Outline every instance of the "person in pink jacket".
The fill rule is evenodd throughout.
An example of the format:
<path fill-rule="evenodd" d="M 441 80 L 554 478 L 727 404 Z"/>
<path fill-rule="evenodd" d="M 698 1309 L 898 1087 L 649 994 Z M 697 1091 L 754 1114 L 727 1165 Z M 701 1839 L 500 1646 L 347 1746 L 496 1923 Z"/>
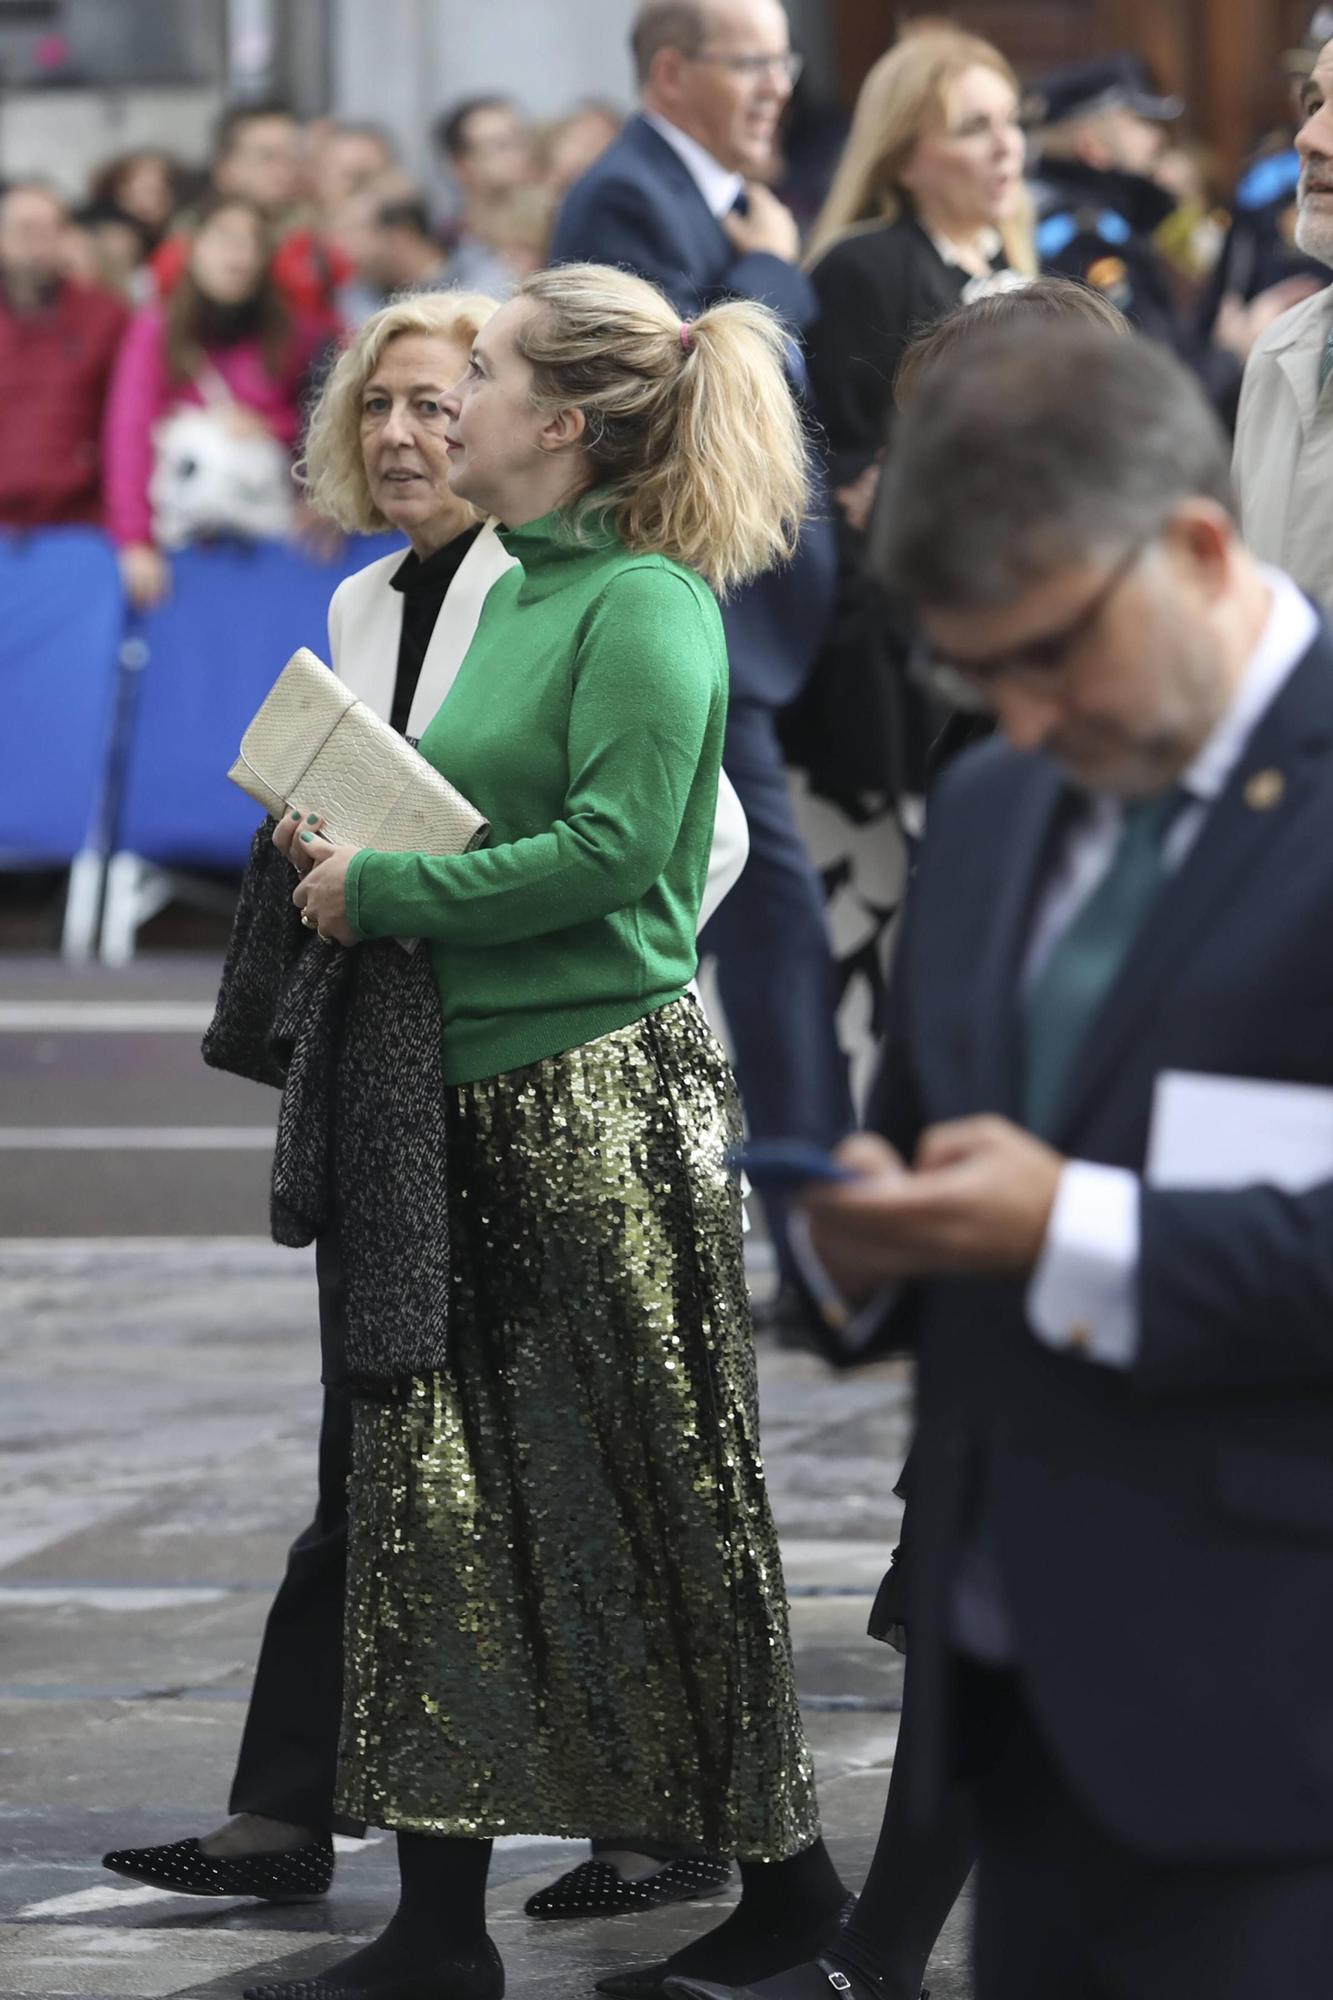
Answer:
<path fill-rule="evenodd" d="M 292 318 L 271 281 L 271 246 L 262 214 L 243 197 L 218 197 L 199 213 L 184 274 L 168 298 L 137 313 L 127 329 L 117 360 L 107 406 L 104 443 L 107 526 L 119 548 L 127 595 L 141 609 L 159 601 L 169 588 L 170 572 L 156 532 L 152 491 L 163 420 L 183 406 L 206 407 L 230 438 L 271 438 L 290 451 L 299 440 L 304 394 L 328 338 L 325 327 Z"/>

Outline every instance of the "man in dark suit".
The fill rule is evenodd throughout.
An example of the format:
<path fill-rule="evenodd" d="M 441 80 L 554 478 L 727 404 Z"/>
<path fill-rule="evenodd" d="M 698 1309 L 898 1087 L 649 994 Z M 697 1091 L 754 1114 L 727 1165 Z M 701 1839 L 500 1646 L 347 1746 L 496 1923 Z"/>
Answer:
<path fill-rule="evenodd" d="M 1196 385 L 1163 349 L 1079 328 L 985 340 L 904 417 L 895 444 L 879 562 L 915 601 L 927 642 L 955 688 L 990 708 L 1002 734 L 949 769 L 936 796 L 896 958 L 893 1015 L 873 1121 L 842 1153 L 857 1178 L 810 1197 L 815 1249 L 849 1295 L 889 1284 L 916 1325 L 920 1379 L 908 1603 L 914 1714 L 899 1750 L 912 1809 L 929 1824 L 961 1769 L 979 1807 L 978 2000 L 1153 2000 L 1325 1994 L 1333 1973 L 1333 1405 L 1333 926 L 1333 639 L 1291 580 L 1251 558 L 1234 527 L 1225 442 Z M 1194 1073 L 1195 1123 L 1173 1137 L 1168 1072 Z M 1303 1161 L 1275 1134 L 1288 1117 L 1325 1133 Z"/>
<path fill-rule="evenodd" d="M 777 0 L 647 0 L 636 20 L 632 41 L 643 107 L 603 156 L 569 192 L 555 227 L 552 262 L 594 261 L 627 267 L 662 288 L 686 320 L 727 298 L 757 299 L 774 309 L 793 328 L 793 371 L 803 387 L 804 373 L 795 335 L 816 313 L 813 291 L 800 267 L 797 224 L 760 179 L 772 163 L 779 119 L 800 64 L 791 51 L 786 15 Z M 821 503 L 806 525 L 796 559 L 742 591 L 723 609 L 731 666 L 731 703 L 724 762 L 750 820 L 751 856 L 741 880 L 703 936 L 704 950 L 717 956 L 718 977 L 750 1129 L 757 1136 L 801 1135 L 826 1145 L 843 1135 L 851 1119 L 846 1067 L 834 1031 L 834 977 L 820 885 L 794 821 L 776 716 L 801 691 L 832 614 L 835 563 L 831 524 Z M 771 1211 L 784 1255 L 780 1214 Z"/>

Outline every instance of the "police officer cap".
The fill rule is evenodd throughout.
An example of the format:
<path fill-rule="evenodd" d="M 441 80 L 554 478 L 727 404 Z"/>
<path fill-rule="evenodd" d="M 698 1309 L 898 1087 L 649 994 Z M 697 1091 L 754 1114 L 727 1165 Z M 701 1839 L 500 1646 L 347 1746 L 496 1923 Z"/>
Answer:
<path fill-rule="evenodd" d="M 1053 73 L 1040 83 L 1026 108 L 1031 123 L 1054 126 L 1073 118 L 1113 109 L 1124 109 L 1149 120 L 1166 121 L 1178 117 L 1185 108 L 1181 99 L 1155 93 L 1144 65 L 1131 53 L 1078 62 Z"/>

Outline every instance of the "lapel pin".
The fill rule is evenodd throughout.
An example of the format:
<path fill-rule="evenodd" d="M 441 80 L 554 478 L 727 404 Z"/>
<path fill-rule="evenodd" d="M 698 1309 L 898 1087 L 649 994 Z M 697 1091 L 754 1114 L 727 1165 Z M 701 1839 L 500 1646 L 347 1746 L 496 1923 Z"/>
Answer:
<path fill-rule="evenodd" d="M 1285 779 L 1280 771 L 1270 768 L 1257 772 L 1250 777 L 1244 788 L 1245 803 L 1252 810 L 1258 812 L 1269 812 L 1281 803 L 1285 790 Z"/>

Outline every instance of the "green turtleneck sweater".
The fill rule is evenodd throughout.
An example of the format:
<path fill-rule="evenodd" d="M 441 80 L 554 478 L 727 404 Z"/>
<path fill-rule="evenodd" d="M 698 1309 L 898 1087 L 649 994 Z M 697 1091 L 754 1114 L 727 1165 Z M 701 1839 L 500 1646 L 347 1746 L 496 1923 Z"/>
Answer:
<path fill-rule="evenodd" d="M 630 1024 L 681 995 L 697 969 L 696 928 L 712 844 L 727 695 L 727 655 L 717 603 L 697 575 L 659 556 L 634 556 L 610 533 L 583 547 L 557 539 L 550 516 L 500 536 L 519 564 L 496 581 L 454 685 L 420 741 L 420 752 L 492 822 L 488 846 L 460 857 L 360 851 L 350 865 L 346 890 L 348 921 L 360 937 L 417 937 L 429 941 L 441 1001 L 444 1080 L 458 1085 L 528 1065 Z"/>

